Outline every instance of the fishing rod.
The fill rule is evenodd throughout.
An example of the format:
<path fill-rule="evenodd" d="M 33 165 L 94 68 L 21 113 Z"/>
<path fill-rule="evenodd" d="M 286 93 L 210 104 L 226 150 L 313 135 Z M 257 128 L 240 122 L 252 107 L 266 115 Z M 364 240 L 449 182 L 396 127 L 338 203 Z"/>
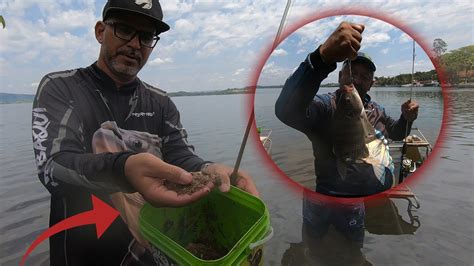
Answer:
<path fill-rule="evenodd" d="M 402 149 L 401 160 L 401 164 L 399 176 L 399 183 L 402 183 L 404 178 L 403 172 L 405 167 L 407 168 L 411 167 L 411 162 L 408 162 L 410 161 L 404 159 L 404 156 L 406 152 L 407 146 L 408 127 L 409 122 L 407 121 L 406 120 L 405 135 Z M 412 67 L 411 78 L 410 95 L 409 102 L 411 102 L 413 95 L 414 75 L 415 54 L 415 41 L 413 38 L 412 53 Z"/>
<path fill-rule="evenodd" d="M 413 38 L 413 42 L 412 57 L 412 65 L 411 82 L 412 82 L 411 84 L 410 97 L 410 101 L 411 101 L 413 93 L 414 76 L 414 72 L 415 56 L 415 41 Z"/>
<path fill-rule="evenodd" d="M 290 1 L 292 0 L 288 0 L 285 9 L 284 13 L 280 22 L 279 28 L 275 37 L 272 49 L 276 48 L 276 46 L 278 42 L 286 20 L 288 12 L 292 2 Z"/>
<path fill-rule="evenodd" d="M 252 109 L 247 125 L 246 129 L 240 148 L 238 156 L 236 162 L 234 166 L 234 169 L 230 177 L 230 181 L 235 184 L 238 178 L 238 172 L 243 154 L 248 138 L 250 130 L 251 129 L 254 118 L 254 109 L 252 106 Z M 273 43 L 272 50 L 274 49 L 279 41 L 281 33 L 283 29 L 285 21 L 286 21 L 287 15 L 291 5 L 292 0 L 288 0 L 276 35 Z"/>

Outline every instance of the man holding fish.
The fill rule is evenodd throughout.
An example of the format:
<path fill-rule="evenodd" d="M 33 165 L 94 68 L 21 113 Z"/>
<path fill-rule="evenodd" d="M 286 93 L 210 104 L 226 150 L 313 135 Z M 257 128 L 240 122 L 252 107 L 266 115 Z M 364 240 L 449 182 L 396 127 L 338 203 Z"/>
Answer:
<path fill-rule="evenodd" d="M 311 140 L 315 157 L 316 191 L 325 195 L 350 197 L 371 195 L 388 189 L 394 184 L 393 163 L 388 151 L 386 138 L 400 141 L 409 133 L 413 122 L 417 117 L 419 106 L 417 102 L 410 100 L 401 105 L 401 115 L 398 121 L 388 116 L 383 108 L 372 100 L 367 93 L 373 85 L 376 67 L 369 56 L 360 51 L 364 25 L 352 23 L 342 22 L 325 42 L 307 57 L 287 80 L 275 106 L 276 115 L 284 123 L 304 133 Z M 317 95 L 321 82 L 336 68 L 336 62 L 344 62 L 339 73 L 339 89 L 332 93 Z"/>

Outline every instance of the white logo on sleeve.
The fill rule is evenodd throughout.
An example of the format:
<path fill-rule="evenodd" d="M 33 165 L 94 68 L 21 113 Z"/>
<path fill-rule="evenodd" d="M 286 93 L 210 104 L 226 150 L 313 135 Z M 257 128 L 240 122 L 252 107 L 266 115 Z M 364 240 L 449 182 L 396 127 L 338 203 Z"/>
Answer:
<path fill-rule="evenodd" d="M 151 9 L 152 7 L 152 0 L 135 0 L 135 4 L 139 5 L 140 6 L 144 9 Z"/>
<path fill-rule="evenodd" d="M 35 156 L 38 169 L 42 172 L 43 166 L 47 159 L 46 152 L 46 148 L 42 143 L 47 140 L 48 136 L 47 129 L 50 123 L 49 119 L 46 115 L 46 108 L 33 108 L 33 125 L 32 129 L 33 139 L 34 148 L 36 152 L 36 156 Z"/>

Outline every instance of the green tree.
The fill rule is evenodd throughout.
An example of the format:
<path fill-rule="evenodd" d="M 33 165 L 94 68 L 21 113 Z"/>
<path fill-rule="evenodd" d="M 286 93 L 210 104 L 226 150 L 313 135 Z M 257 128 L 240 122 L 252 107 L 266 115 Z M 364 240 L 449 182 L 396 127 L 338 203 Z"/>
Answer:
<path fill-rule="evenodd" d="M 454 84 L 459 83 L 462 81 L 466 83 L 468 82 L 472 82 L 472 70 L 474 66 L 474 45 L 470 45 L 451 51 L 445 54 L 440 58 L 446 71 L 449 81 Z"/>
<path fill-rule="evenodd" d="M 439 58 L 446 52 L 447 48 L 447 43 L 443 40 L 440 38 L 436 38 L 433 43 L 433 50 L 437 57 L 438 58 Z"/>

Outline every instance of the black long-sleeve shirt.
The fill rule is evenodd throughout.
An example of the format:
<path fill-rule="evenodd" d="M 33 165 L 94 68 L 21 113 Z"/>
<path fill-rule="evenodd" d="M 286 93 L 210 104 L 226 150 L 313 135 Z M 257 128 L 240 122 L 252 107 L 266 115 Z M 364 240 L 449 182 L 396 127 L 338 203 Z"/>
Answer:
<path fill-rule="evenodd" d="M 135 152 L 130 151 L 110 152 L 93 154 L 92 138 L 103 122 L 110 121 L 114 122 L 122 129 L 144 132 L 158 136 L 162 141 L 161 149 L 162 159 L 166 162 L 180 167 L 188 171 L 198 171 L 205 162 L 194 153 L 194 149 L 186 140 L 187 134 L 180 122 L 180 115 L 176 107 L 165 92 L 153 87 L 138 79 L 120 88 L 116 87 L 112 79 L 94 64 L 90 67 L 48 74 L 41 81 L 33 104 L 32 121 L 33 141 L 39 179 L 51 194 L 51 225 L 75 214 L 91 209 L 91 193 L 110 204 L 109 193 L 120 191 L 130 192 L 134 190 L 126 180 L 124 173 L 124 165 L 127 158 Z M 98 241 L 93 227 L 68 230 L 51 239 L 51 248 L 57 250 L 51 252 L 51 260 L 61 265 L 67 265 L 65 261 L 72 262 L 71 256 L 82 262 L 91 254 L 101 254 L 106 260 L 100 265 L 111 265 L 123 257 L 132 238 L 126 226 L 121 219 L 117 219 L 110 228 Z"/>
<path fill-rule="evenodd" d="M 321 83 L 330 73 L 336 69 L 336 64 L 328 65 L 323 62 L 320 56 L 319 49 L 307 57 L 287 80 L 279 96 L 275 105 L 275 112 L 277 117 L 285 124 L 302 132 L 309 138 L 312 143 L 316 176 L 318 187 L 326 186 L 332 188 L 326 190 L 337 190 L 335 184 L 336 159 L 333 151 L 333 147 L 330 129 L 329 130 L 330 121 L 334 114 L 336 106 L 334 93 L 322 94 L 317 94 Z M 407 122 L 401 114 L 399 119 L 395 120 L 387 115 L 384 108 L 372 101 L 369 95 L 366 95 L 363 100 L 365 110 L 369 121 L 376 129 L 380 131 L 388 138 L 395 140 L 399 140 L 404 139 Z M 408 124 L 408 132 L 410 132 L 412 122 Z"/>

